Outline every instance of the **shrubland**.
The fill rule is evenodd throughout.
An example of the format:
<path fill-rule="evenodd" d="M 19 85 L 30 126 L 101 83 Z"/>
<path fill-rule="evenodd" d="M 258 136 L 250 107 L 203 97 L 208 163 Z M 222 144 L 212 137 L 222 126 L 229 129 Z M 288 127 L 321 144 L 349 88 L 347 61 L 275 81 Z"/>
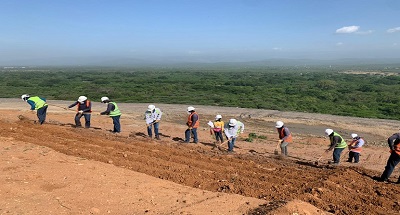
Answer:
<path fill-rule="evenodd" d="M 21 94 L 39 95 L 48 99 L 65 100 L 75 100 L 81 95 L 85 95 L 94 101 L 99 101 L 102 96 L 107 96 L 117 102 L 158 103 L 223 106 L 305 112 L 375 118 L 400 119 L 400 79 L 398 67 L 376 67 L 372 68 L 340 67 L 236 67 L 225 67 L 221 67 L 151 68 L 70 67 L 62 68 L 4 68 L 0 70 L 0 97 L 7 98 L 19 98 Z"/>

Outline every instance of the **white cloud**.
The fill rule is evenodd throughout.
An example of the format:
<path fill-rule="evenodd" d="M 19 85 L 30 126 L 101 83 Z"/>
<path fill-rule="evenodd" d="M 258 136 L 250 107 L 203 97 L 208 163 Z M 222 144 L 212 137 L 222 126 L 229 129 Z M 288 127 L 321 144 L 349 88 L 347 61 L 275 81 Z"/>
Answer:
<path fill-rule="evenodd" d="M 354 33 L 357 34 L 365 35 L 373 33 L 373 31 L 371 30 L 367 30 L 369 31 L 358 31 Z"/>
<path fill-rule="evenodd" d="M 272 48 L 272 49 L 277 51 L 282 50 L 282 48 L 276 47 Z"/>
<path fill-rule="evenodd" d="M 388 33 L 394 33 L 400 31 L 400 27 L 395 27 L 397 28 L 392 28 L 387 30 Z"/>
<path fill-rule="evenodd" d="M 398 44 L 397 43 L 393 43 L 393 46 L 397 46 Z"/>
<path fill-rule="evenodd" d="M 343 27 L 336 30 L 336 33 L 342 33 L 340 34 L 344 33 L 342 34 L 349 33 L 354 33 L 358 31 L 360 27 L 361 26 L 345 26 L 347 27 Z"/>
<path fill-rule="evenodd" d="M 336 46 L 342 46 L 344 44 L 342 42 L 338 42 L 337 41 Z"/>

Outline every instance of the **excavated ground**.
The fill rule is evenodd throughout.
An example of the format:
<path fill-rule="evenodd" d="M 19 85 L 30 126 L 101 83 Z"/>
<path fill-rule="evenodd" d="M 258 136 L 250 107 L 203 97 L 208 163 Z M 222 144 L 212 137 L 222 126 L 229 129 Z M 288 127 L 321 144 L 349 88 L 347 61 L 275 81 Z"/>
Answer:
<path fill-rule="evenodd" d="M 93 116 L 93 129 L 73 128 L 70 123 L 73 118 L 73 113 L 54 112 L 49 114 L 49 123 L 42 125 L 35 124 L 35 115 L 26 112 L 16 111 L 13 116 L 8 112 L 3 111 L 0 123 L 0 137 L 47 147 L 64 154 L 106 163 L 191 187 L 209 191 L 234 194 L 268 200 L 268 204 L 261 205 L 247 213 L 252 214 L 265 214 L 270 213 L 290 201 L 297 200 L 307 202 L 324 211 L 335 214 L 400 214 L 400 186 L 393 183 L 381 183 L 374 181 L 372 177 L 380 174 L 388 157 L 387 148 L 373 145 L 366 145 L 360 165 L 344 163 L 339 166 L 326 165 L 331 155 L 326 155 L 317 166 L 316 159 L 327 146 L 327 141 L 324 137 L 311 134 L 295 134 L 295 142 L 289 148 L 292 156 L 285 158 L 274 155 L 276 139 L 275 131 L 270 127 L 264 130 L 265 139 L 258 139 L 252 143 L 246 142 L 241 137 L 233 154 L 226 153 L 225 146 L 216 149 L 207 129 L 200 130 L 200 144 L 181 144 L 184 127 L 178 124 L 176 118 L 181 117 L 183 122 L 185 116 L 174 113 L 167 114 L 161 128 L 161 140 L 157 141 L 146 138 L 145 131 L 140 115 L 133 112 L 123 120 L 124 132 L 120 134 L 113 134 L 107 131 L 106 127 L 110 127 L 111 119 Z M 247 134 L 252 131 L 260 134 L 262 130 L 247 119 L 242 119 L 247 125 Z M 310 125 L 304 125 L 303 130 L 311 126 L 325 126 L 314 122 Z M 213 119 L 211 114 L 201 117 Z M 377 136 L 375 142 L 384 138 Z M 395 172 L 392 177 L 397 177 L 399 173 Z M 344 160 L 347 154 L 342 154 Z M 294 125 L 300 127 L 301 123 Z"/>

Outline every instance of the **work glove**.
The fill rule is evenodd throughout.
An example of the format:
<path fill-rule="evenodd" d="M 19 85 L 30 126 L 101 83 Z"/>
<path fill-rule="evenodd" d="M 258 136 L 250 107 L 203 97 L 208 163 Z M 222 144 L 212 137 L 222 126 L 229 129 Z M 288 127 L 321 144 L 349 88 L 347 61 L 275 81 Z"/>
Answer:
<path fill-rule="evenodd" d="M 81 110 L 77 112 L 80 114 L 83 114 L 83 111 Z"/>

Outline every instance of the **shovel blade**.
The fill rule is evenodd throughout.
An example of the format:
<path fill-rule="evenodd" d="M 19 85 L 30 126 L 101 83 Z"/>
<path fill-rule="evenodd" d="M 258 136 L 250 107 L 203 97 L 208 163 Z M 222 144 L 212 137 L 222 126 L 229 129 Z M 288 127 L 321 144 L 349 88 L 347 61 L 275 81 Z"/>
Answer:
<path fill-rule="evenodd" d="M 274 153 L 275 155 L 279 155 L 279 151 L 276 149 L 275 148 Z"/>

